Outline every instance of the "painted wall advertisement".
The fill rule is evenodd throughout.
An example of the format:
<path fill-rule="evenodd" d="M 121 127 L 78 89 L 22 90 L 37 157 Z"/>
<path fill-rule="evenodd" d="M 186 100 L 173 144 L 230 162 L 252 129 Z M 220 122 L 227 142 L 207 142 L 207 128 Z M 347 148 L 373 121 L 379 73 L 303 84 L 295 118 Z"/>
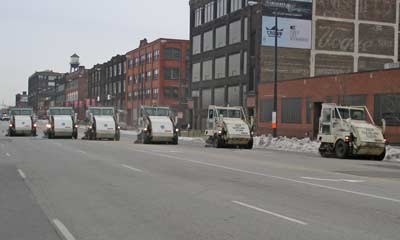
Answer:
<path fill-rule="evenodd" d="M 278 47 L 292 48 L 303 49 L 311 49 L 312 35 L 311 36 L 312 28 L 312 20 L 304 20 L 278 17 L 278 29 L 277 33 L 278 39 Z M 262 25 L 262 46 L 275 46 L 275 17 L 263 16 Z"/>

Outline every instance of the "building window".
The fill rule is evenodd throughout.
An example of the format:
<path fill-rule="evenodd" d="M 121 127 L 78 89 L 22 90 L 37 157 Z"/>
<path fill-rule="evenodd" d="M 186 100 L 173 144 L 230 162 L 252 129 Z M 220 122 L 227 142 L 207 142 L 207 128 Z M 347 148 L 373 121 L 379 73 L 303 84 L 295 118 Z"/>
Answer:
<path fill-rule="evenodd" d="M 201 53 L 201 35 L 198 35 L 193 37 L 192 42 L 193 46 L 192 47 L 193 55 Z"/>
<path fill-rule="evenodd" d="M 148 53 L 146 57 L 147 58 L 146 62 L 147 60 L 147 63 L 151 63 L 152 61 L 152 53 Z"/>
<path fill-rule="evenodd" d="M 140 57 L 140 64 L 143 65 L 145 63 L 146 57 L 147 56 L 143 55 L 141 56 Z"/>
<path fill-rule="evenodd" d="M 204 61 L 203 64 L 202 78 L 204 81 L 208 80 L 212 80 L 212 60 L 208 60 L 210 61 Z"/>
<path fill-rule="evenodd" d="M 139 75 L 138 74 L 134 76 L 135 83 L 136 85 L 139 81 Z"/>
<path fill-rule="evenodd" d="M 219 18 L 226 15 L 227 13 L 227 0 L 217 0 L 217 18 Z"/>
<path fill-rule="evenodd" d="M 164 90 L 164 97 L 172 99 L 177 99 L 179 98 L 178 89 L 179 88 L 173 87 L 165 87 Z"/>
<path fill-rule="evenodd" d="M 379 94 L 374 96 L 375 100 L 374 114 L 375 122 L 377 123 L 381 123 L 381 119 L 385 119 L 388 126 L 400 126 L 400 94 Z"/>
<path fill-rule="evenodd" d="M 129 76 L 128 78 L 128 82 L 130 85 L 133 81 L 133 76 Z"/>
<path fill-rule="evenodd" d="M 156 50 L 155 50 L 153 54 L 154 56 L 154 61 L 157 61 L 159 59 L 160 55 L 160 51 L 158 49 Z"/>
<path fill-rule="evenodd" d="M 128 67 L 129 69 L 133 68 L 134 62 L 133 58 L 132 60 L 131 58 L 128 62 Z"/>
<path fill-rule="evenodd" d="M 216 79 L 225 78 L 226 74 L 226 58 L 224 57 L 219 58 L 215 59 L 215 72 L 214 79 Z"/>
<path fill-rule="evenodd" d="M 225 104 L 225 88 L 223 87 L 221 88 L 215 88 L 214 91 L 214 105 L 220 106 L 224 106 Z"/>
<path fill-rule="evenodd" d="M 229 76 L 236 76 L 240 75 L 240 53 L 236 54 L 234 54 L 229 56 Z"/>
<path fill-rule="evenodd" d="M 241 42 L 241 20 L 230 23 L 229 28 L 229 44 L 234 44 L 240 42 Z"/>
<path fill-rule="evenodd" d="M 247 63 L 248 62 L 247 59 L 248 61 L 247 56 L 247 51 L 244 51 L 243 54 L 243 74 L 246 75 L 247 73 L 248 68 Z"/>
<path fill-rule="evenodd" d="M 207 23 L 213 20 L 214 18 L 214 3 L 213 1 L 205 5 L 205 14 L 204 12 L 205 16 L 204 23 Z"/>
<path fill-rule="evenodd" d="M 154 80 L 158 80 L 159 72 L 158 68 L 157 70 L 156 68 L 153 72 L 153 78 Z"/>
<path fill-rule="evenodd" d="M 242 0 L 231 0 L 231 11 L 229 12 L 233 12 L 238 10 L 242 8 Z"/>
<path fill-rule="evenodd" d="M 147 73 L 147 80 L 151 80 L 152 73 L 153 72 L 149 71 Z"/>
<path fill-rule="evenodd" d="M 352 95 L 348 96 L 344 96 L 343 99 L 342 104 L 346 106 L 363 106 L 367 105 L 367 95 Z"/>
<path fill-rule="evenodd" d="M 269 123 L 267 122 L 272 122 L 273 103 L 273 100 L 269 99 L 265 99 L 260 101 L 260 122 Z"/>
<path fill-rule="evenodd" d="M 201 101 L 202 105 L 202 109 L 208 109 L 209 105 L 211 105 L 212 97 L 212 93 L 211 89 L 203 89 L 202 92 L 202 99 Z"/>
<path fill-rule="evenodd" d="M 200 71 L 201 66 L 200 63 L 195 63 L 194 65 L 193 63 L 192 70 L 192 82 L 197 82 L 201 80 Z"/>
<path fill-rule="evenodd" d="M 195 10 L 195 27 L 197 27 L 201 25 L 202 23 L 202 14 L 203 8 L 199 8 Z"/>
<path fill-rule="evenodd" d="M 159 93 L 159 89 L 158 88 L 154 88 L 156 89 L 153 89 L 153 98 L 158 98 Z"/>
<path fill-rule="evenodd" d="M 216 29 L 216 37 L 215 48 L 218 48 L 226 46 L 226 26 L 223 26 Z"/>
<path fill-rule="evenodd" d="M 213 30 L 207 32 L 205 32 L 203 36 L 203 52 L 207 52 L 208 51 L 213 50 Z"/>
<path fill-rule="evenodd" d="M 295 124 L 301 124 L 302 120 L 302 99 L 300 98 L 283 98 L 282 101 L 282 106 L 281 110 L 282 116 L 282 123 Z"/>
<path fill-rule="evenodd" d="M 145 73 L 141 73 L 140 75 L 140 79 L 138 80 L 143 81 L 145 80 Z"/>
<path fill-rule="evenodd" d="M 181 56 L 181 50 L 178 48 L 165 48 L 164 51 L 164 59 L 169 60 L 180 60 Z"/>
<path fill-rule="evenodd" d="M 165 68 L 164 71 L 164 79 L 167 80 L 178 80 L 180 76 L 180 72 L 179 68 Z"/>
<path fill-rule="evenodd" d="M 138 56 L 136 59 L 135 57 L 135 65 L 138 66 L 140 62 L 140 60 Z"/>
<path fill-rule="evenodd" d="M 233 86 L 228 88 L 228 104 L 231 106 L 239 106 L 240 104 L 240 87 L 238 86 Z"/>
<path fill-rule="evenodd" d="M 244 29 L 243 33 L 244 37 L 243 35 L 243 40 L 246 41 L 248 40 L 248 18 L 246 18 L 248 17 L 244 18 Z"/>

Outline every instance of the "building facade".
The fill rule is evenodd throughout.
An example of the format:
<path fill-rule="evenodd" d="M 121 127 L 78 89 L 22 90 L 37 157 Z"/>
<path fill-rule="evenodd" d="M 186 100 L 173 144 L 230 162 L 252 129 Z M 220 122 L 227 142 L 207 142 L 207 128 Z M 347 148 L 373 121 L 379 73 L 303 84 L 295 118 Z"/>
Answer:
<path fill-rule="evenodd" d="M 88 94 L 90 101 L 91 105 L 96 106 L 111 106 L 118 110 L 125 110 L 125 91 L 126 89 L 125 84 L 127 67 L 126 66 L 126 55 L 117 55 L 112 58 L 108 62 L 101 64 L 96 64 L 93 68 L 89 70 L 88 90 Z"/>
<path fill-rule="evenodd" d="M 126 90 L 126 103 L 127 123 L 131 126 L 136 126 L 139 110 L 142 105 L 168 106 L 175 110 L 179 119 L 179 123 L 183 125 L 187 123 L 188 112 L 186 99 L 188 86 L 187 65 L 187 52 L 189 48 L 189 41 L 185 40 L 165 39 L 159 39 L 150 43 L 145 39 L 140 42 L 140 44 L 138 48 L 127 53 L 126 56 L 127 61 Z"/>
<path fill-rule="evenodd" d="M 64 75 L 64 79 L 65 106 L 69 107 L 73 107 L 76 113 L 78 113 L 78 118 L 82 121 L 85 117 L 85 111 L 89 105 L 88 90 L 88 70 L 84 66 L 80 66 L 74 72 L 68 73 Z M 60 93 L 62 90 L 62 83 L 59 89 Z"/>
<path fill-rule="evenodd" d="M 56 80 L 60 78 L 63 74 L 47 70 L 49 71 L 36 72 L 29 77 L 28 84 L 28 102 L 29 106 L 33 108 L 34 112 L 40 117 L 45 116 L 47 111 L 50 106 L 54 106 L 55 102 L 54 95 L 55 97 L 55 86 Z"/>
<path fill-rule="evenodd" d="M 263 0 L 253 1 L 239 0 L 190 0 L 190 36 L 192 49 L 191 56 L 191 104 L 194 113 L 193 126 L 197 128 L 205 128 L 206 110 L 210 104 L 223 105 L 243 105 L 251 116 L 258 117 L 258 90 L 257 86 L 261 83 L 272 82 L 275 77 L 275 63 L 277 62 L 277 81 L 307 78 L 309 77 L 368 71 L 383 69 L 385 63 L 397 62 L 399 57 L 399 0 L 325 0 L 303 1 Z M 275 62 L 275 36 L 277 36 L 277 58 Z M 277 20 L 277 29 L 274 27 Z"/>
<path fill-rule="evenodd" d="M 318 133 L 318 128 L 320 112 L 322 103 L 335 103 L 341 105 L 346 105 L 367 106 L 376 124 L 381 125 L 382 123 L 381 119 L 385 119 L 387 125 L 385 135 L 390 143 L 400 143 L 400 69 L 394 69 L 392 70 L 385 70 L 337 75 L 282 81 L 278 83 L 278 108 L 277 115 L 278 135 L 296 137 L 304 137 L 309 136 L 315 138 Z M 271 115 L 272 111 L 273 101 L 271 97 L 273 93 L 273 83 L 262 83 L 259 87 L 259 112 L 261 113 L 257 121 L 257 130 L 258 134 L 268 134 L 272 133 Z"/>
<path fill-rule="evenodd" d="M 16 94 L 15 99 L 15 106 L 19 108 L 25 108 L 29 106 L 28 103 L 28 95 L 26 91 L 23 91 L 21 95 L 20 93 Z"/>

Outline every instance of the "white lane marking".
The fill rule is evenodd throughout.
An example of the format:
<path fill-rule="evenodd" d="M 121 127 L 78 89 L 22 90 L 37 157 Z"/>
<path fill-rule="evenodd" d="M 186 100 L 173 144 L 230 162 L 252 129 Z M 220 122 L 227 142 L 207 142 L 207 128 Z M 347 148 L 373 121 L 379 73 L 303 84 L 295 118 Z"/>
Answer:
<path fill-rule="evenodd" d="M 142 172 L 144 171 L 130 166 L 128 165 L 122 164 L 121 166 L 125 168 L 127 168 L 134 171 L 138 172 Z"/>
<path fill-rule="evenodd" d="M 61 221 L 57 219 L 53 219 L 53 222 L 57 229 L 59 233 L 63 235 L 64 239 L 69 240 L 76 240 L 75 238 L 69 231 L 66 227 Z"/>
<path fill-rule="evenodd" d="M 308 223 L 302 221 L 289 217 L 273 212 L 267 210 L 251 205 L 242 202 L 236 201 L 231 201 L 234 203 L 251 209 L 264 213 L 274 216 L 279 218 L 284 219 L 291 222 L 297 223 L 303 225 L 308 225 Z"/>
<path fill-rule="evenodd" d="M 6 153 L 6 156 L 8 157 L 12 156 L 8 153 Z"/>
<path fill-rule="evenodd" d="M 152 152 L 159 153 L 183 153 L 183 151 L 169 150 L 152 150 Z"/>
<path fill-rule="evenodd" d="M 345 182 L 354 183 L 358 183 L 367 182 L 364 180 L 360 180 L 344 179 L 327 179 L 321 178 L 305 177 L 301 177 L 302 179 L 313 180 L 322 181 L 339 182 Z"/>
<path fill-rule="evenodd" d="M 398 199 L 387 197 L 366 193 L 339 188 L 327 186 L 326 185 L 316 184 L 304 181 L 301 181 L 293 179 L 282 177 L 266 174 L 258 172 L 249 171 L 220 165 L 193 160 L 186 159 L 178 157 L 167 155 L 165 154 L 153 153 L 146 151 L 136 150 L 136 149 L 132 151 L 142 152 L 141 153 L 151 154 L 163 157 L 194 163 L 228 170 L 260 176 L 276 179 L 283 180 L 296 183 L 303 184 L 315 187 L 343 192 L 366 197 L 383 200 L 389 201 L 397 203 L 400 203 L 400 199 Z"/>
<path fill-rule="evenodd" d="M 24 172 L 20 169 L 17 170 L 22 179 L 25 180 L 26 178 L 26 176 Z"/>

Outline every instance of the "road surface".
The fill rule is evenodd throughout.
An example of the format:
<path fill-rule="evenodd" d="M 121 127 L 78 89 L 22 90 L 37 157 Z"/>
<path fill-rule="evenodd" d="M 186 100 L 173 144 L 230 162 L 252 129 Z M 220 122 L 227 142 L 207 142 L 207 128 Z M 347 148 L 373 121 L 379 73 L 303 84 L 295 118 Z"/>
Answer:
<path fill-rule="evenodd" d="M 350 160 L 325 159 L 313 154 L 305 154 L 260 150 L 246 150 L 206 148 L 200 143 L 181 142 L 178 146 L 166 145 L 133 145 L 134 135 L 123 135 L 120 142 L 60 139 L 48 140 L 40 133 L 38 137 L 21 137 L 9 138 L 4 136 L 7 123 L 0 123 L 0 191 L 1 195 L 0 220 L 0 234 L 8 239 L 124 240 L 133 239 L 153 240 L 254 239 L 302 239 L 306 240 L 337 239 L 400 239 L 400 167 L 399 163 Z"/>

